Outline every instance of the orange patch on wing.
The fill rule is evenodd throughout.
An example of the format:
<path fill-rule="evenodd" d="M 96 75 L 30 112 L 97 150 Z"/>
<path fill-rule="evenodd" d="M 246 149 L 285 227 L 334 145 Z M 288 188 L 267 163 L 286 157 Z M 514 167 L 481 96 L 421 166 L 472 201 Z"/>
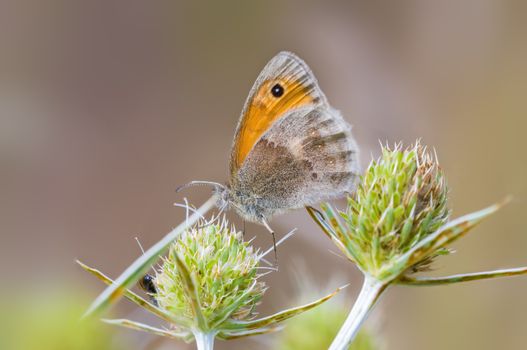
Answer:
<path fill-rule="evenodd" d="M 314 99 L 307 87 L 297 81 L 283 80 L 272 80 L 264 82 L 255 94 L 250 102 L 242 121 L 238 138 L 235 143 L 236 150 L 235 161 L 236 170 L 240 167 L 255 144 L 266 131 L 286 112 L 293 109 L 314 103 Z M 271 88 L 278 83 L 284 88 L 284 94 L 280 97 L 274 97 L 271 93 Z"/>

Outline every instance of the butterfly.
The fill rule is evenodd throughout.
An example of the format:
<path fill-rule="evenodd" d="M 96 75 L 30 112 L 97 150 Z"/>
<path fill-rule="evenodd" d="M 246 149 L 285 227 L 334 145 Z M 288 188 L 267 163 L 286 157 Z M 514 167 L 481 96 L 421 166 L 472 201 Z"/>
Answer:
<path fill-rule="evenodd" d="M 313 205 L 321 201 L 339 197 L 354 190 L 359 173 L 358 149 L 351 133 L 351 127 L 343 118 L 339 112 L 330 106 L 315 77 L 305 62 L 293 53 L 280 52 L 268 62 L 256 80 L 245 103 L 236 129 L 230 157 L 230 177 L 227 185 L 205 181 L 194 181 L 182 187 L 193 185 L 212 185 L 217 196 L 217 205 L 221 210 L 232 208 L 245 220 L 262 224 L 271 232 L 275 243 L 274 232 L 268 224 L 269 219 L 286 211 Z"/>

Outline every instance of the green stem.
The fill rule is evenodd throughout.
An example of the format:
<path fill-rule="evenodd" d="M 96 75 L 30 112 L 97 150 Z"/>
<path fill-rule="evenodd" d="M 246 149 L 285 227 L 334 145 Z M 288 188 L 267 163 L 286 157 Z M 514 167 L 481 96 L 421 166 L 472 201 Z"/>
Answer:
<path fill-rule="evenodd" d="M 430 286 L 456 283 L 503 277 L 513 276 L 527 274 L 527 267 L 521 267 L 519 268 L 505 269 L 499 270 L 480 272 L 463 274 L 441 277 L 412 277 L 404 276 L 395 282 L 399 284 L 415 286 Z"/>
<path fill-rule="evenodd" d="M 159 255 L 163 253 L 178 236 L 182 233 L 190 226 L 197 222 L 200 218 L 215 206 L 216 198 L 212 195 L 208 200 L 182 223 L 175 228 L 137 259 L 115 280 L 113 284 L 107 287 L 94 301 L 86 312 L 83 317 L 86 317 L 99 314 L 108 307 L 122 295 L 126 288 L 137 282 L 143 273 L 150 268 L 153 263 L 157 260 Z"/>
<path fill-rule="evenodd" d="M 204 333 L 200 331 L 195 331 L 194 334 L 195 339 L 197 346 L 197 350 L 213 350 L 214 346 L 215 333 Z"/>
<path fill-rule="evenodd" d="M 353 307 L 344 323 L 330 346 L 329 350 L 347 350 L 352 342 L 357 333 L 382 293 L 388 285 L 373 278 L 365 275 L 363 285 L 359 295 Z"/>

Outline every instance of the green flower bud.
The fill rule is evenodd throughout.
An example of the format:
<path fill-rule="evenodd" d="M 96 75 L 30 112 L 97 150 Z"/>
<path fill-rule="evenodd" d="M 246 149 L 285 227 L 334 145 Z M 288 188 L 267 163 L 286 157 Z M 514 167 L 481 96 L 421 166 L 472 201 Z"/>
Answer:
<path fill-rule="evenodd" d="M 409 251 L 427 236 L 433 233 L 448 221 L 449 213 L 447 206 L 447 188 L 444 177 L 435 157 L 431 155 L 417 142 L 413 147 L 403 150 L 398 145 L 392 150 L 386 147 L 382 147 L 382 156 L 376 161 L 372 161 L 358 187 L 354 197 L 348 198 L 348 210 L 343 216 L 347 225 L 345 232 L 347 245 L 356 262 L 363 271 L 374 277 L 378 277 L 387 270 L 391 270 L 391 263 L 400 256 Z M 415 271 L 423 269 L 430 263 L 430 258 L 408 267 Z M 401 272 L 396 269 L 387 277 L 394 277 Z"/>
<path fill-rule="evenodd" d="M 189 277 L 193 286 L 206 325 L 210 327 L 223 319 L 227 314 L 229 318 L 240 320 L 251 318 L 255 307 L 262 297 L 265 290 L 265 283 L 258 281 L 258 268 L 259 254 L 246 242 L 241 239 L 241 233 L 232 228 L 227 228 L 227 221 L 217 224 L 211 224 L 187 230 L 171 247 L 168 255 L 164 260 L 155 278 L 155 283 L 157 291 L 155 297 L 160 307 L 172 314 L 194 320 L 193 328 L 201 328 L 196 317 L 192 297 L 188 294 Z M 182 263 L 189 274 L 187 277 L 181 270 Z M 211 329 L 201 329 L 201 331 L 207 332 Z"/>

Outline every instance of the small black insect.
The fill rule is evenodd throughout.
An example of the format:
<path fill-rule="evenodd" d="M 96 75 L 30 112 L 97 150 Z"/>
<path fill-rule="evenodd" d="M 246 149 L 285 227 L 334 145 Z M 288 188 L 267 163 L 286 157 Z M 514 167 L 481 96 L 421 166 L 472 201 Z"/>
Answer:
<path fill-rule="evenodd" d="M 154 278 L 153 276 L 149 274 L 145 274 L 139 281 L 138 283 L 141 288 L 149 295 L 150 299 L 151 302 L 156 306 L 158 306 L 157 300 L 156 300 L 155 296 L 157 293 L 157 289 L 155 285 Z"/>

